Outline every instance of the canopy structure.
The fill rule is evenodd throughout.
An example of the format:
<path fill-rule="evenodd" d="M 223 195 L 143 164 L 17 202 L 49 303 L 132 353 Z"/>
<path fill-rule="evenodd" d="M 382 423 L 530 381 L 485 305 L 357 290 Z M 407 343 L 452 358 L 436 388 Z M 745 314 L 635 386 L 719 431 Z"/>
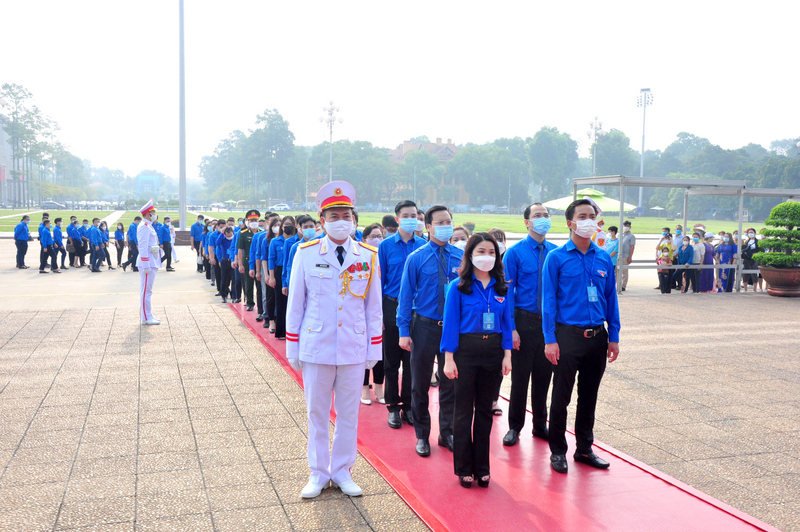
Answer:
<path fill-rule="evenodd" d="M 617 212 L 621 207 L 620 202 L 612 198 L 608 198 L 605 194 L 595 189 L 589 188 L 584 188 L 577 191 L 577 196 L 582 198 L 585 197 L 590 197 L 599 207 L 603 211 Z M 569 205 L 574 201 L 574 196 L 567 196 L 562 198 L 554 199 L 543 204 L 546 208 L 560 210 L 566 210 Z M 624 211 L 633 211 L 637 206 L 626 203 L 624 205 Z"/>
<path fill-rule="evenodd" d="M 618 186 L 620 199 L 616 200 L 606 199 L 617 203 L 616 209 L 619 213 L 619 228 L 623 225 L 623 213 L 629 204 L 624 203 L 625 187 L 684 188 L 683 226 L 688 227 L 688 204 L 690 195 L 706 195 L 739 196 L 738 220 L 739 224 L 737 248 L 741 249 L 742 224 L 744 205 L 744 197 L 772 197 L 794 199 L 800 200 L 800 189 L 747 189 L 746 182 L 741 180 L 693 179 L 677 179 L 616 176 L 580 177 L 573 179 L 573 201 L 582 195 L 578 187 L 587 185 L 602 186 Z M 617 286 L 617 292 L 622 294 L 622 270 L 632 268 L 617 260 L 616 274 Z M 743 268 L 741 253 L 737 253 L 736 272 L 736 291 L 740 291 Z M 651 266 L 639 266 L 643 268 L 651 267 L 655 268 L 660 267 L 655 264 Z"/>

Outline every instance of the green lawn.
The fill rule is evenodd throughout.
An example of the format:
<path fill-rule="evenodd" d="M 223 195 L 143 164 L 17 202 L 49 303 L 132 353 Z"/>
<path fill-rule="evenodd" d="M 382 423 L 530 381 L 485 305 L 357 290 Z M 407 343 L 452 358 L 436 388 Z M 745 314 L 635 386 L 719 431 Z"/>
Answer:
<path fill-rule="evenodd" d="M 60 217 L 64 220 L 63 226 L 68 224 L 70 216 L 76 215 L 80 221 L 87 218 L 90 222 L 94 217 L 101 218 L 109 215 L 112 211 L 92 211 L 80 210 L 76 211 L 70 210 L 57 211 L 49 209 L 50 221 Z M 28 210 L 16 209 L 18 210 L 6 211 L 0 210 L 0 216 L 17 213 L 18 215 L 11 218 L 0 219 L 0 232 L 13 232 L 14 228 L 20 221 L 23 213 L 32 211 Z M 41 213 L 37 212 L 30 215 L 31 219 L 29 226 L 32 232 L 36 232 L 41 221 Z"/>

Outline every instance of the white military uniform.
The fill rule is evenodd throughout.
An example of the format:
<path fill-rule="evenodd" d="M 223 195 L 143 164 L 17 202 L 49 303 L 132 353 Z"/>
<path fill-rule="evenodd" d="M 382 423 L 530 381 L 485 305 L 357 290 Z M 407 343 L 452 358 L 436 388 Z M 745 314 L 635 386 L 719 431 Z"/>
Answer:
<path fill-rule="evenodd" d="M 286 358 L 301 360 L 308 415 L 308 460 L 311 471 L 310 482 L 325 486 L 329 480 L 339 484 L 352 479 L 350 471 L 356 461 L 358 412 L 366 361 L 382 360 L 382 298 L 379 263 L 376 249 L 348 238 L 342 245 L 345 249 L 344 262 L 340 265 L 337 256 L 337 245 L 327 237 L 301 245 L 294 258 L 289 289 L 286 325 Z M 332 392 L 337 423 L 330 452 L 329 429 Z"/>
<path fill-rule="evenodd" d="M 157 254 L 152 254 L 150 248 L 159 246 L 157 234 L 150 221 L 142 219 L 137 228 L 138 249 L 139 253 L 136 261 L 136 265 L 139 270 L 140 276 L 140 314 L 141 322 L 143 323 L 154 318 L 151 312 L 151 299 L 154 280 L 161 263 L 162 250 L 160 248 Z"/>

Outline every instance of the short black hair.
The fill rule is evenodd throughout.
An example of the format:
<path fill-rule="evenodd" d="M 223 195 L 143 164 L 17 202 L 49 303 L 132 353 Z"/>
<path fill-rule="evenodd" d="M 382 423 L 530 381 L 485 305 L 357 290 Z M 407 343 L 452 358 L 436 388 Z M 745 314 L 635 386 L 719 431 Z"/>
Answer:
<path fill-rule="evenodd" d="M 424 215 L 425 213 L 426 212 L 418 207 L 417 208 L 417 215 L 422 214 Z"/>
<path fill-rule="evenodd" d="M 137 222 L 142 220 L 141 216 L 137 216 L 134 218 L 134 222 Z"/>
<path fill-rule="evenodd" d="M 418 210 L 416 203 L 410 200 L 404 200 L 397 203 L 394 210 L 396 216 L 399 216 L 400 211 L 404 208 L 408 207 L 412 207 Z"/>
<path fill-rule="evenodd" d="M 47 212 L 43 212 L 42 215 L 43 220 L 45 218 L 49 218 L 49 213 Z"/>
<path fill-rule="evenodd" d="M 296 219 L 296 224 L 301 227 L 304 223 L 309 222 L 314 222 L 313 218 L 310 215 L 306 214 L 299 214 Z"/>
<path fill-rule="evenodd" d="M 540 202 L 535 202 L 528 206 L 524 211 L 524 219 L 529 219 L 531 212 L 533 206 L 540 206 L 543 204 Z"/>
<path fill-rule="evenodd" d="M 565 214 L 567 221 L 572 221 L 576 207 L 582 205 L 587 205 L 591 206 L 596 215 L 596 209 L 591 201 L 587 199 L 579 199 L 572 202 L 567 208 Z"/>
<path fill-rule="evenodd" d="M 165 216 L 164 219 L 164 221 L 170 220 L 172 219 L 168 216 Z"/>
<path fill-rule="evenodd" d="M 618 233 L 619 231 L 617 226 L 610 226 L 608 229 L 609 232 L 614 231 L 612 232 Z"/>
<path fill-rule="evenodd" d="M 353 208 L 352 211 L 353 216 L 356 223 L 357 225 L 358 221 L 358 214 L 357 209 Z"/>
<path fill-rule="evenodd" d="M 383 234 L 381 229 L 381 225 L 376 223 L 374 223 L 369 225 L 364 229 L 363 233 L 363 237 L 366 239 L 370 233 L 371 233 L 377 229 L 380 234 L 383 238 Z"/>
<path fill-rule="evenodd" d="M 432 217 L 436 212 L 445 211 L 452 217 L 452 213 L 450 211 L 446 206 L 442 205 L 434 205 L 428 209 L 425 213 L 425 217 L 424 224 L 428 225 L 432 224 Z"/>
<path fill-rule="evenodd" d="M 21 219 L 21 221 L 23 221 L 27 219 L 30 219 L 30 216 L 26 215 L 24 215 Z"/>
<path fill-rule="evenodd" d="M 398 228 L 399 225 L 394 216 L 390 215 L 384 215 L 381 221 L 381 225 L 385 228 Z M 397 213 L 397 207 L 396 210 Z"/>
<path fill-rule="evenodd" d="M 87 219 L 83 219 L 83 222 L 81 223 L 88 223 L 89 220 Z"/>
<path fill-rule="evenodd" d="M 671 229 L 668 227 L 663 227 L 662 230 L 663 231 L 671 232 Z"/>
<path fill-rule="evenodd" d="M 623 226 L 628 226 L 630 227 L 632 225 L 630 221 L 629 220 L 625 220 L 623 223 Z"/>
<path fill-rule="evenodd" d="M 54 223 L 57 223 L 62 221 L 62 218 L 58 217 L 59 218 L 55 218 Z"/>
<path fill-rule="evenodd" d="M 92 221 L 93 224 L 96 220 L 98 222 L 101 220 L 98 218 L 93 218 Z"/>
<path fill-rule="evenodd" d="M 233 221 L 234 222 L 235 222 L 235 218 L 231 216 L 232 217 L 228 217 L 227 220 L 229 222 Z"/>
<path fill-rule="evenodd" d="M 224 234 L 233 234 L 233 228 L 229 226 L 228 226 L 223 230 Z"/>
<path fill-rule="evenodd" d="M 204 220 L 205 218 L 203 214 L 199 214 L 197 218 L 199 219 L 197 220 Z"/>

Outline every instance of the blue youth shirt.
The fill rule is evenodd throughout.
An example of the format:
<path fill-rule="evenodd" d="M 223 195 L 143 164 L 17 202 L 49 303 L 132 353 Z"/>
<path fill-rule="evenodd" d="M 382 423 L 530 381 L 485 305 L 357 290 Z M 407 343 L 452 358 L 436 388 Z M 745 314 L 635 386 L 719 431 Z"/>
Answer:
<path fill-rule="evenodd" d="M 268 270 L 273 270 L 277 267 L 282 267 L 284 256 L 283 251 L 286 241 L 285 236 L 282 234 L 272 239 L 269 246 L 268 265 Z"/>
<path fill-rule="evenodd" d="M 92 246 L 98 246 L 102 245 L 103 241 L 101 232 L 97 226 L 91 225 L 87 232 L 87 237 Z"/>
<path fill-rule="evenodd" d="M 56 224 L 53 228 L 53 237 L 54 243 L 57 248 L 63 248 L 63 233 L 61 228 Z"/>
<path fill-rule="evenodd" d="M 427 245 L 421 247 L 409 255 L 404 268 L 398 299 L 398 307 L 396 320 L 400 337 L 410 337 L 410 326 L 413 312 L 430 319 L 442 321 L 443 317 L 438 311 L 439 295 L 445 290 L 446 286 L 439 286 L 439 270 L 444 270 L 448 283 L 457 277 L 464 252 L 446 242 L 444 246 L 440 246 L 431 240 Z M 442 248 L 443 259 L 439 261 L 438 250 Z"/>
<path fill-rule="evenodd" d="M 203 234 L 205 226 L 204 222 L 199 221 L 191 225 L 190 231 L 190 235 L 194 242 L 199 242 L 203 240 Z"/>
<path fill-rule="evenodd" d="M 117 229 L 116 231 L 115 229 L 114 237 L 115 241 L 120 242 L 124 242 L 124 231 Z"/>
<path fill-rule="evenodd" d="M 171 236 L 170 227 L 163 223 L 159 229 L 159 239 L 161 243 L 166 243 L 171 242 Z"/>
<path fill-rule="evenodd" d="M 398 231 L 395 235 L 388 237 L 381 242 L 378 247 L 378 255 L 381 271 L 382 295 L 397 298 L 400 291 L 400 287 L 406 260 L 411 253 L 425 245 L 427 241 L 413 234 L 407 243 L 405 243 Z"/>
<path fill-rule="evenodd" d="M 138 223 L 131 223 L 127 232 L 128 238 L 128 242 L 138 245 L 138 235 L 137 237 Z"/>
<path fill-rule="evenodd" d="M 15 226 L 14 235 L 14 239 L 17 240 L 26 241 L 30 240 L 30 234 L 29 229 L 27 223 L 21 222 Z"/>
<path fill-rule="evenodd" d="M 546 343 L 556 343 L 555 327 L 557 323 L 588 328 L 592 328 L 607 324 L 610 342 L 619 342 L 620 323 L 614 269 L 608 254 L 592 242 L 585 256 L 570 239 L 566 244 L 550 252 L 545 260 L 543 278 L 543 330 Z M 596 301 L 589 302 L 589 290 L 592 286 L 596 288 Z"/>
<path fill-rule="evenodd" d="M 538 294 L 539 288 L 539 273 L 549 252 L 557 248 L 556 245 L 546 240 L 542 241 L 543 257 L 540 264 L 540 244 L 529 235 L 507 250 L 503 258 L 505 278 L 509 286 L 508 298 L 511 302 L 512 311 L 515 307 L 530 312 L 541 314 Z"/>
<path fill-rule="evenodd" d="M 481 333 L 485 334 L 496 333 L 502 334 L 502 348 L 511 350 L 513 346 L 512 333 L 514 326 L 512 316 L 512 307 L 509 300 L 506 296 L 498 296 L 494 290 L 496 283 L 495 279 L 491 277 L 486 289 L 473 273 L 472 294 L 464 294 L 458 288 L 461 279 L 456 279 L 448 284 L 444 313 L 442 337 L 440 347 L 441 352 L 457 352 L 459 345 L 459 334 Z M 491 328 L 484 328 L 484 316 L 487 312 L 493 314 L 493 323 Z"/>
<path fill-rule="evenodd" d="M 41 246 L 46 249 L 48 246 L 52 246 L 54 243 L 50 229 L 41 224 L 39 231 L 39 235 Z"/>

